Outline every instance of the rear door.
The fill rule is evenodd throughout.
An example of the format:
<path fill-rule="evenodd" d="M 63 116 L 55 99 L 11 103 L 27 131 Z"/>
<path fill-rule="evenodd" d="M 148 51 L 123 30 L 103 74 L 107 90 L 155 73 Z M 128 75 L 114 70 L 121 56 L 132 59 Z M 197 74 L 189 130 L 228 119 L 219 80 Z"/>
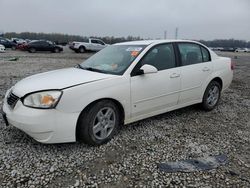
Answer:
<path fill-rule="evenodd" d="M 212 66 L 210 54 L 208 50 L 204 47 L 198 44 L 194 43 L 184 42 L 186 43 L 178 43 L 178 50 L 180 55 L 181 65 L 180 69 L 181 75 L 181 91 L 179 100 L 179 104 L 183 104 L 200 100 L 201 99 L 203 95 L 202 90 L 202 84 L 207 80 L 209 76 L 212 72 L 213 67 Z"/>
<path fill-rule="evenodd" d="M 131 74 L 131 106 L 132 118 L 133 118 L 148 114 L 156 114 L 169 108 L 176 105 L 178 100 L 180 88 L 180 71 L 176 64 L 176 57 L 174 51 L 173 45 L 169 43 L 163 44 L 152 47 L 135 67 Z M 158 69 L 158 73 L 146 74 L 140 75 L 136 74 L 139 70 L 144 64 L 152 65 Z"/>
<path fill-rule="evenodd" d="M 37 42 L 33 42 L 31 45 L 31 47 L 36 49 L 38 51 L 43 51 L 44 49 L 43 41 L 35 41 Z"/>
<path fill-rule="evenodd" d="M 52 50 L 52 46 L 49 42 L 45 41 L 41 41 L 41 47 L 40 45 L 41 51 L 51 51 Z"/>

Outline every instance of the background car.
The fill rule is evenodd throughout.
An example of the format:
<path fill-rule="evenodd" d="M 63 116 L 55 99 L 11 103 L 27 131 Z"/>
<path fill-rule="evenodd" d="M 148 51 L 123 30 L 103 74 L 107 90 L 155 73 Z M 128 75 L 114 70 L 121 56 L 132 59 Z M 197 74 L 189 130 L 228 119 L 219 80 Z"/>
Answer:
<path fill-rule="evenodd" d="M 4 48 L 10 48 L 14 50 L 15 49 L 16 49 L 17 44 L 13 42 L 8 39 L 0 37 L 0 44 L 4 46 L 6 47 Z"/>
<path fill-rule="evenodd" d="M 0 52 L 5 52 L 5 47 L 4 46 L 0 44 Z"/>
<path fill-rule="evenodd" d="M 84 42 L 79 42 L 73 41 L 75 42 L 70 43 L 69 48 L 77 53 L 83 53 L 87 51 L 95 51 L 93 52 L 99 51 L 103 49 L 109 45 L 107 44 L 106 44 L 101 40 L 99 39 L 89 38 L 88 41 Z"/>
<path fill-rule="evenodd" d="M 50 41 L 40 40 L 36 40 L 38 41 L 34 41 L 27 44 L 24 48 L 31 53 L 33 53 L 37 51 L 48 51 L 56 53 L 58 53 L 64 50 L 63 49 L 63 48 L 57 45 L 56 45 Z"/>
<path fill-rule="evenodd" d="M 18 38 L 12 38 L 11 41 L 19 45 L 20 44 L 27 43 L 26 40 Z"/>
<path fill-rule="evenodd" d="M 237 49 L 236 48 L 230 47 L 227 47 L 223 48 L 219 51 L 228 52 L 233 52 Z"/>
<path fill-rule="evenodd" d="M 234 51 L 237 52 L 250 52 L 250 49 L 246 48 L 238 48 Z"/>

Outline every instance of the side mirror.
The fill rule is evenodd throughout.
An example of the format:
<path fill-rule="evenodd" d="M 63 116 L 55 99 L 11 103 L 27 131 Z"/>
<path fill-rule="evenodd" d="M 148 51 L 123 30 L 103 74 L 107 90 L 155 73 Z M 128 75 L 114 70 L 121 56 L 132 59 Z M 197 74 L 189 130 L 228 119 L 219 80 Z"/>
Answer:
<path fill-rule="evenodd" d="M 157 68 L 151 65 L 146 64 L 144 65 L 140 68 L 140 69 L 138 73 L 138 75 L 145 74 L 157 73 L 158 72 Z"/>

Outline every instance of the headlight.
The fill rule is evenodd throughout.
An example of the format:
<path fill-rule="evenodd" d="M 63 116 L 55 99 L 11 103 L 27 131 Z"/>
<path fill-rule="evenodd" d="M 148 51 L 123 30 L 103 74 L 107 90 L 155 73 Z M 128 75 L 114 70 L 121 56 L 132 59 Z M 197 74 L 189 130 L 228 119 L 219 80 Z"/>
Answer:
<path fill-rule="evenodd" d="M 43 109 L 53 108 L 56 106 L 60 99 L 62 94 L 62 91 L 57 91 L 51 90 L 53 91 L 46 91 L 34 93 L 29 95 L 24 98 L 23 103 L 25 106 L 37 108 L 45 108 Z"/>

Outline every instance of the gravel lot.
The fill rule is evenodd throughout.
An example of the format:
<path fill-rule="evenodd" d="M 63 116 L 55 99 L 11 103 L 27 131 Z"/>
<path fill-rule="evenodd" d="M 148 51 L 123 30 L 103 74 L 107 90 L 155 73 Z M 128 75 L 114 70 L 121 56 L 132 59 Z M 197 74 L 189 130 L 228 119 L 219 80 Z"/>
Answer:
<path fill-rule="evenodd" d="M 124 126 L 121 131 L 111 142 L 99 147 L 92 147 L 79 143 L 47 145 L 38 143 L 22 132 L 11 126 L 6 128 L 0 116 L 0 187 L 103 187 L 211 187 L 250 187 L 250 54 L 237 53 L 235 76 L 231 87 L 223 93 L 219 106 L 211 112 L 205 112 L 194 106 L 178 110 Z M 92 54 L 77 54 L 67 50 L 61 54 L 43 53 L 32 54 L 24 52 L 10 50 L 5 53 L 0 54 L 0 107 L 6 90 L 19 80 L 32 74 L 65 67 L 71 67 L 89 57 Z M 220 154 L 227 154 L 229 163 L 211 171 L 187 173 L 167 173 L 159 171 L 157 164 L 162 162 L 208 156 Z M 223 53 L 222 56 L 234 57 L 236 53 Z M 7 61 L 11 57 L 19 57 L 18 61 Z"/>

